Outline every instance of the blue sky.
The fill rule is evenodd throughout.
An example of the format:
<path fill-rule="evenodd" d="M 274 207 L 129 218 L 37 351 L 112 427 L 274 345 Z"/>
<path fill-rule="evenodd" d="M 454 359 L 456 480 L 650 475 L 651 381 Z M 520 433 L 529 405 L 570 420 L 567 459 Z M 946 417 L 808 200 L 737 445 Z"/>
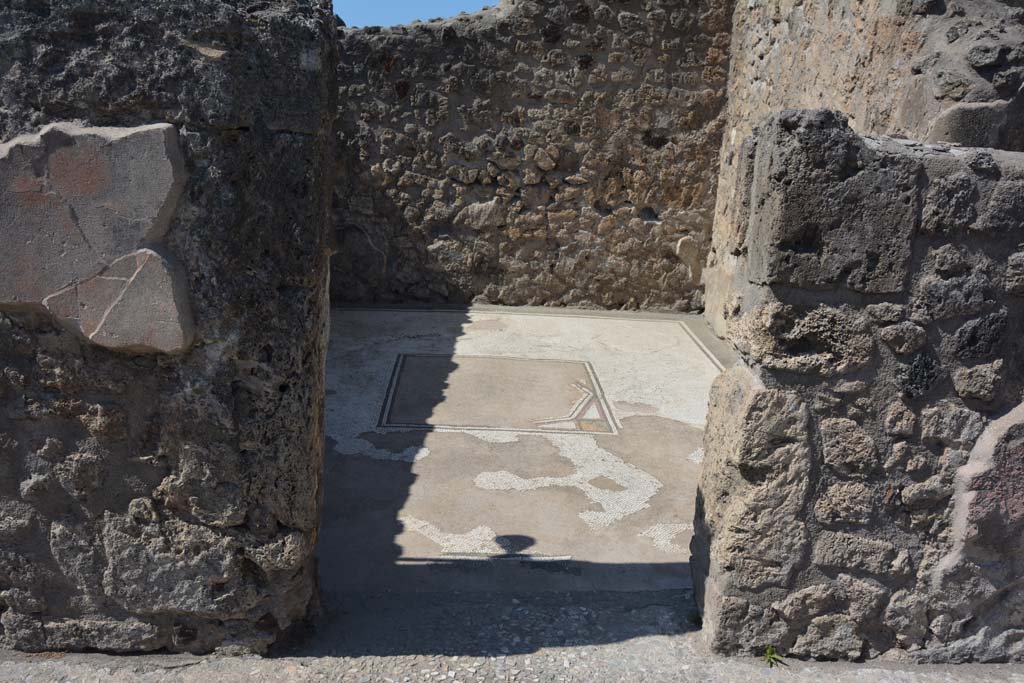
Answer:
<path fill-rule="evenodd" d="M 427 20 L 439 17 L 452 17 L 463 11 L 470 12 L 478 11 L 484 6 L 496 6 L 499 0 L 333 0 L 335 12 L 350 26 L 390 26 L 407 23 L 416 19 Z"/>

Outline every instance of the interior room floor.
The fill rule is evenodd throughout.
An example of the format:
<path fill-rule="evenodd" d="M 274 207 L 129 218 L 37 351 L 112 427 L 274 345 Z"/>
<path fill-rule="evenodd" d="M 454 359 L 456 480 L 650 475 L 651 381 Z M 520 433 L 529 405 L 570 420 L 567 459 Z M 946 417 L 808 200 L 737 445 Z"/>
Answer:
<path fill-rule="evenodd" d="M 338 309 L 333 311 L 327 372 L 325 509 L 319 549 L 321 583 L 327 611 L 379 593 L 418 594 L 429 603 L 451 593 L 504 594 L 495 601 L 524 600 L 537 593 L 590 593 L 588 601 L 613 593 L 658 593 L 666 604 L 690 588 L 689 548 L 709 388 L 730 358 L 698 316 L 609 314 L 491 307 L 460 310 Z"/>

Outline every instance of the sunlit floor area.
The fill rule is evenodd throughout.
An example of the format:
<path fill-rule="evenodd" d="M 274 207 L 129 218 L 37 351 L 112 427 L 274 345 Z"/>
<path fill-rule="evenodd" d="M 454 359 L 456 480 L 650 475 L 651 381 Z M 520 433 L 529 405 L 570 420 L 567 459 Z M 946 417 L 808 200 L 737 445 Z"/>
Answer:
<path fill-rule="evenodd" d="M 488 307 L 465 310 L 334 310 L 327 370 L 325 511 L 320 540 L 320 572 L 326 611 L 373 596 L 401 595 L 401 601 L 458 601 L 513 605 L 536 598 L 553 607 L 557 602 L 650 600 L 656 593 L 663 608 L 688 611 L 689 547 L 710 385 L 731 359 L 698 316 L 611 314 Z M 344 632 L 345 615 L 336 613 L 338 625 Z M 378 618 L 387 607 L 378 601 L 375 612 Z M 409 605 L 397 622 L 415 610 Z"/>

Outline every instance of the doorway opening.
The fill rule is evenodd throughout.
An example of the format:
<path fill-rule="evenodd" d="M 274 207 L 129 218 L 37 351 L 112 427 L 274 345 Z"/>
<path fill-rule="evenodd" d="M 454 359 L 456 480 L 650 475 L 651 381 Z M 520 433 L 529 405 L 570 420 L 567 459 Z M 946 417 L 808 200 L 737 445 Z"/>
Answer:
<path fill-rule="evenodd" d="M 488 656 L 530 653 L 545 647 L 593 645 L 648 635 L 671 635 L 699 629 L 688 564 L 708 396 L 713 379 L 734 360 L 699 316 L 488 307 L 433 309 L 333 309 L 327 366 L 325 498 L 318 553 L 323 619 L 314 638 L 316 652 L 327 655 L 451 655 Z"/>

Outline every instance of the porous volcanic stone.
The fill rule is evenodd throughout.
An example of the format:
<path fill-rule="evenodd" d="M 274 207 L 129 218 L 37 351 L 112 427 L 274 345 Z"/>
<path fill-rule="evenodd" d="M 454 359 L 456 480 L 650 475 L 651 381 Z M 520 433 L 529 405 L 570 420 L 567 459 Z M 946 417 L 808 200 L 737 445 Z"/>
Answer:
<path fill-rule="evenodd" d="M 727 328 L 750 369 L 735 368 L 718 380 L 712 394 L 691 567 L 704 615 L 705 639 L 719 652 L 757 652 L 770 644 L 792 655 L 811 658 L 906 657 L 924 661 L 1003 661 L 1024 659 L 1024 611 L 1019 595 L 1024 576 L 1024 529 L 1021 524 L 1021 397 L 1024 386 L 1019 340 L 1024 332 L 1024 310 L 1013 301 L 1024 211 L 1004 208 L 1024 175 L 1024 154 L 960 149 L 855 135 L 844 117 L 823 111 L 788 111 L 768 119 L 744 146 L 747 166 L 735 191 L 745 221 L 733 280 Z M 785 406 L 803 406 L 803 432 L 795 461 L 793 435 L 772 426 L 793 412 Z M 788 397 L 773 404 L 771 420 L 750 408 L 772 396 Z M 934 188 L 964 189 L 951 204 Z M 804 462 L 798 478 L 784 473 L 797 462 Z M 994 204 L 1002 217 L 998 230 L 990 220 Z"/>
<path fill-rule="evenodd" d="M 16 3 L 2 8 L 4 35 L 0 48 L 0 140 L 13 140 L 2 151 L 0 303 L 0 647 L 26 650 L 263 651 L 317 606 L 313 548 L 319 523 L 324 359 L 327 316 L 328 219 L 333 185 L 334 17 L 327 2 L 224 2 L 220 0 L 88 1 L 71 3 Z M 195 342 L 186 322 L 191 308 Z"/>
<path fill-rule="evenodd" d="M 353 302 L 481 302 L 498 304 L 699 310 L 702 306 L 701 273 L 708 248 L 723 120 L 732 0 L 570 0 L 547 1 L 505 0 L 479 13 L 397 27 L 338 28 L 340 89 L 337 230 L 340 252 L 333 263 L 332 288 L 335 300 Z"/>

